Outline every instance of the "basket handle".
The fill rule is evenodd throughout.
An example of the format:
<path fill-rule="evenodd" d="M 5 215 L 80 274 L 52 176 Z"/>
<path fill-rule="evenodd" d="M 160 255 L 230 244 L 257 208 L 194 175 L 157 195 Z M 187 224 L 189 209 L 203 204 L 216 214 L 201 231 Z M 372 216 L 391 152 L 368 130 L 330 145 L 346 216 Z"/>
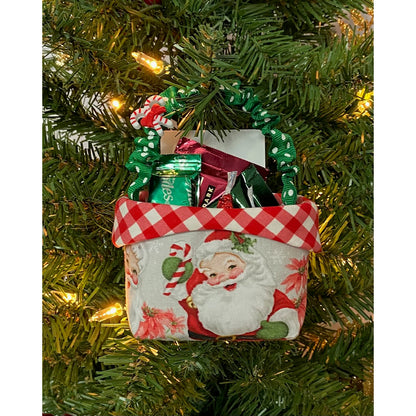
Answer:
<path fill-rule="evenodd" d="M 137 200 L 139 191 L 149 182 L 152 170 L 151 165 L 160 157 L 159 148 L 160 137 L 163 133 L 161 126 L 170 127 L 169 119 L 185 109 L 185 105 L 177 100 L 180 98 L 186 98 L 199 93 L 195 88 L 186 92 L 175 87 L 170 87 L 158 96 L 153 96 L 148 99 L 144 108 L 133 112 L 132 117 L 141 117 L 152 112 L 156 115 L 146 124 L 141 123 L 147 138 L 139 137 L 135 139 L 136 148 L 126 164 L 128 170 L 138 173 L 138 178 L 129 186 L 128 193 L 130 199 Z M 223 88 L 224 96 L 226 104 L 239 106 L 244 111 L 250 113 L 253 123 L 253 128 L 260 129 L 263 135 L 269 135 L 272 141 L 267 154 L 277 162 L 277 170 L 283 173 L 281 177 L 283 186 L 282 193 L 282 204 L 287 205 L 297 204 L 297 192 L 294 183 L 294 179 L 299 170 L 298 166 L 292 163 L 296 161 L 296 152 L 292 138 L 287 134 L 283 133 L 275 127 L 281 119 L 278 115 L 272 115 L 262 108 L 260 100 L 251 88 L 241 88 L 241 82 L 237 81 L 232 84 L 232 88 Z M 152 110 L 152 103 L 158 105 L 164 99 L 164 106 L 168 114 L 163 117 L 160 112 Z M 131 123 L 137 128 L 141 128 L 136 118 Z"/>

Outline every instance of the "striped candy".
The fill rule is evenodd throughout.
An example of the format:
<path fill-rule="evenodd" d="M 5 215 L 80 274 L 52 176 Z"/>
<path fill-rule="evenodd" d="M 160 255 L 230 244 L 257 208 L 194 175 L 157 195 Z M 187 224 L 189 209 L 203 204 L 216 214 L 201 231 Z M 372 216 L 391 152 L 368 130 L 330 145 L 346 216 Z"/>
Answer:
<path fill-rule="evenodd" d="M 154 104 L 157 104 L 164 108 L 165 103 L 164 99 L 158 95 L 153 95 L 146 100 L 144 107 L 136 110 L 132 113 L 130 117 L 130 121 L 132 125 L 135 129 L 141 129 L 140 119 L 144 118 L 150 113 L 152 108 Z M 158 135 L 162 137 L 163 133 L 162 126 L 169 128 L 173 128 L 174 126 L 173 121 L 159 115 L 155 115 L 152 121 L 152 125 L 148 126 L 154 128 Z"/>
<path fill-rule="evenodd" d="M 176 272 L 174 272 L 171 279 L 166 286 L 163 295 L 170 296 L 171 292 L 176 286 L 178 282 L 183 275 L 185 271 L 185 264 L 191 261 L 191 255 L 190 257 L 191 249 L 190 245 L 186 243 L 181 242 L 177 243 L 171 245 L 170 252 L 170 256 L 175 257 L 181 257 L 182 259 L 177 268 Z"/>

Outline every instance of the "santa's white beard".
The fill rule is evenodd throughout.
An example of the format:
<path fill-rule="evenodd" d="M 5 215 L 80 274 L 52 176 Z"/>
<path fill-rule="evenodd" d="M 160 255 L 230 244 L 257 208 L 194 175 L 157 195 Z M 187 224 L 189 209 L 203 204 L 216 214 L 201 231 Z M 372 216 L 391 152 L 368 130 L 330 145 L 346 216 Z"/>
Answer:
<path fill-rule="evenodd" d="M 235 279 L 227 281 L 215 286 L 210 286 L 206 281 L 195 287 L 192 293 L 192 300 L 195 306 L 198 310 L 198 316 L 200 321 L 204 328 L 218 335 L 223 336 L 239 335 L 256 330 L 260 327 L 260 322 L 267 319 L 272 310 L 274 303 L 274 283 L 269 270 L 263 266 L 252 264 L 248 264 L 244 272 Z M 224 288 L 227 285 L 233 284 L 236 283 L 235 289 L 231 291 Z"/>
<path fill-rule="evenodd" d="M 128 311 L 128 315 L 129 325 L 131 330 L 133 334 L 135 334 L 143 318 L 143 313 L 141 308 L 143 301 L 142 296 L 140 296 L 141 290 L 138 283 L 137 285 L 132 284 L 132 281 L 129 277 L 130 283 L 130 288 L 127 288 L 126 293 L 126 302 Z"/>

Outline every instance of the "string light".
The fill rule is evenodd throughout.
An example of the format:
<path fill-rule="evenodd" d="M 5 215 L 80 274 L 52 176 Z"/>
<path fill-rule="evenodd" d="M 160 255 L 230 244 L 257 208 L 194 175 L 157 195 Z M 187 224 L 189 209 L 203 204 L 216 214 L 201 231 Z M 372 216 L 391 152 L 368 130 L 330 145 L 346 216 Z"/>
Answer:
<path fill-rule="evenodd" d="M 359 91 L 358 90 L 357 96 L 360 100 L 357 106 L 357 113 L 356 111 L 357 118 L 363 116 L 367 116 L 370 114 L 367 110 L 371 108 L 373 103 L 373 91 L 368 92 L 367 93 L 365 88 L 364 88 Z"/>
<path fill-rule="evenodd" d="M 111 106 L 116 110 L 117 110 L 123 105 L 118 99 L 114 99 L 112 100 L 111 101 Z"/>
<path fill-rule="evenodd" d="M 157 75 L 161 74 L 165 70 L 165 66 L 163 62 L 163 61 L 155 59 L 147 55 L 142 52 L 132 52 L 132 55 L 136 62 L 146 67 L 156 74 Z"/>
<path fill-rule="evenodd" d="M 64 301 L 68 303 L 73 303 L 77 301 L 77 295 L 73 293 L 61 293 L 61 295 Z"/>
<path fill-rule="evenodd" d="M 68 303 L 75 303 L 78 301 L 78 297 L 77 294 L 73 293 L 57 291 L 53 291 L 51 292 L 46 294 L 45 296 L 49 297 L 52 295 L 60 298 L 63 302 Z"/>
<path fill-rule="evenodd" d="M 115 303 L 114 305 L 98 311 L 88 320 L 91 322 L 96 321 L 101 322 L 116 316 L 121 316 L 123 313 L 123 308 L 119 303 Z"/>

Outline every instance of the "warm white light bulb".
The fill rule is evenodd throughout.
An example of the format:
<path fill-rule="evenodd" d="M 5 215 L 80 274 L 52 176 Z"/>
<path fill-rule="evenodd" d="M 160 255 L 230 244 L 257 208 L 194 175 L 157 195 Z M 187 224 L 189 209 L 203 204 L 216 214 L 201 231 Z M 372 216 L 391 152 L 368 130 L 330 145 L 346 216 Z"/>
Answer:
<path fill-rule="evenodd" d="M 97 311 L 89 320 L 90 322 L 95 321 L 96 321 L 100 322 L 111 318 L 117 316 L 121 316 L 123 313 L 123 307 L 118 303 L 114 304 L 114 305 L 104 309 Z"/>
<path fill-rule="evenodd" d="M 72 293 L 64 293 L 62 296 L 64 301 L 68 302 L 75 302 L 77 299 L 77 295 Z"/>
<path fill-rule="evenodd" d="M 132 55 L 136 61 L 137 62 L 151 70 L 157 75 L 161 74 L 165 69 L 165 65 L 164 65 L 163 61 L 155 59 L 147 55 L 142 52 L 132 52 Z"/>
<path fill-rule="evenodd" d="M 121 103 L 118 99 L 113 99 L 111 102 L 112 108 L 113 106 L 116 110 L 120 108 L 122 104 Z"/>

